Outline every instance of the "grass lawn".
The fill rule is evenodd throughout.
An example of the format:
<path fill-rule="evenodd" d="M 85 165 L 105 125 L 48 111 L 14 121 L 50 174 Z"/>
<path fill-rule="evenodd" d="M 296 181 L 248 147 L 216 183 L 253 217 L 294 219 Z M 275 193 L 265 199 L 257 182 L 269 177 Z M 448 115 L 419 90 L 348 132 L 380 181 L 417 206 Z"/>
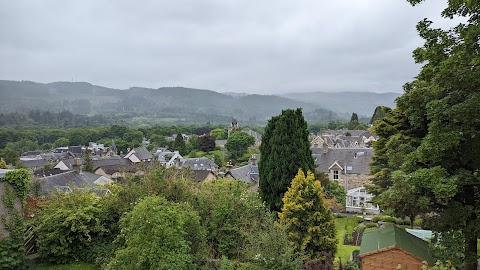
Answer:
<path fill-rule="evenodd" d="M 73 263 L 62 265 L 41 264 L 32 267 L 33 270 L 96 270 L 98 269 L 95 265 L 81 262 L 77 262 Z"/>
<path fill-rule="evenodd" d="M 353 219 L 354 218 L 336 218 L 335 221 L 337 233 L 337 238 L 339 243 L 337 249 L 336 257 L 340 257 L 343 263 L 349 260 L 350 256 L 351 253 L 355 250 L 361 248 L 358 246 L 344 245 L 343 242 L 346 231 L 345 226 L 348 222 L 352 223 Z"/>

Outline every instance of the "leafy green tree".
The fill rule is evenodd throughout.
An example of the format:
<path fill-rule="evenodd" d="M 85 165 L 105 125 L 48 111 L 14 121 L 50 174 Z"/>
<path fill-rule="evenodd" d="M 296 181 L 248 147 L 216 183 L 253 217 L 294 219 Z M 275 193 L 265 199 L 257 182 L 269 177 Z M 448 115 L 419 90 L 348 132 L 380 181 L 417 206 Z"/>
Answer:
<path fill-rule="evenodd" d="M 112 125 L 110 129 L 110 131 L 113 136 L 114 137 L 118 137 L 122 138 L 124 135 L 128 130 L 128 128 L 124 126 L 116 125 Z"/>
<path fill-rule="evenodd" d="M 0 152 L 0 155 L 4 160 L 7 164 L 16 164 L 17 161 L 20 155 L 15 151 L 11 149 L 5 149 Z"/>
<path fill-rule="evenodd" d="M 233 159 L 236 159 L 242 156 L 247 151 L 248 147 L 253 145 L 255 143 L 255 139 L 251 136 L 243 132 L 239 131 L 235 132 L 233 132 L 229 137 L 226 144 L 225 143 L 225 147 L 229 152 L 230 154 Z"/>
<path fill-rule="evenodd" d="M 252 224 L 257 222 L 264 212 L 261 201 L 252 192 L 248 192 L 249 185 L 240 181 L 223 179 L 215 181 L 202 182 L 198 188 L 198 191 L 192 204 L 199 214 L 207 232 L 207 243 L 211 250 L 211 256 L 218 258 L 222 256 L 226 256 L 230 258 L 238 258 L 238 255 L 244 247 L 248 232 L 253 230 Z"/>
<path fill-rule="evenodd" d="M 140 144 L 143 140 L 144 135 L 143 134 L 141 131 L 135 130 L 129 130 L 124 134 L 122 138 L 126 141 L 129 142 L 133 142 L 136 144 Z"/>
<path fill-rule="evenodd" d="M 90 149 L 86 149 L 84 156 L 84 161 L 83 170 L 87 172 L 93 172 L 93 163 L 91 154 L 91 150 Z"/>
<path fill-rule="evenodd" d="M 259 191 L 262 198 L 273 211 L 280 211 L 282 207 L 282 199 L 292 180 L 300 169 L 307 171 L 314 171 L 315 167 L 308 138 L 307 124 L 303 117 L 301 109 L 292 110 L 288 109 L 283 111 L 281 115 L 272 117 L 268 122 L 260 147 L 261 155 L 261 160 L 259 164 L 260 181 L 259 186 Z"/>
<path fill-rule="evenodd" d="M 198 150 L 205 152 L 209 152 L 215 150 L 215 138 L 209 135 L 202 135 L 204 136 L 199 136 L 197 142 L 197 146 Z"/>
<path fill-rule="evenodd" d="M 56 147 L 65 147 L 69 145 L 69 140 L 67 138 L 63 137 L 62 137 L 55 140 L 54 145 Z"/>
<path fill-rule="evenodd" d="M 425 41 L 424 45 L 413 52 L 415 61 L 424 65 L 416 79 L 404 86 L 405 94 L 397 99 L 397 107 L 392 113 L 393 121 L 386 119 L 380 122 L 387 137 L 376 145 L 382 150 L 374 154 L 379 156 L 375 161 L 379 174 L 383 171 L 384 189 L 394 186 L 396 181 L 403 181 L 414 189 L 410 194 L 421 194 L 425 200 L 424 204 L 428 206 L 423 212 L 429 213 L 425 221 L 431 228 L 441 232 L 458 231 L 464 235 L 465 270 L 476 269 L 477 259 L 477 240 L 480 233 L 480 189 L 480 137 L 478 133 L 480 126 L 480 89 L 480 24 L 480 3 L 476 1 L 449 1 L 441 16 L 446 18 L 463 17 L 465 22 L 447 30 L 433 28 L 431 21 L 425 19 L 417 24 L 418 33 Z M 397 161 L 388 157 L 388 151 L 398 151 L 394 147 L 400 143 L 406 148 L 414 149 Z M 403 176 L 398 179 L 391 177 L 392 173 L 399 168 Z M 414 5 L 424 1 L 420 0 L 408 0 Z M 424 181 L 417 181 L 420 176 Z"/>
<path fill-rule="evenodd" d="M 73 129 L 75 130 L 70 130 L 67 135 L 67 139 L 68 139 L 71 145 L 76 145 L 78 146 L 87 144 L 88 140 L 88 134 L 86 134 L 83 130 L 77 129 Z"/>
<path fill-rule="evenodd" d="M 182 135 L 181 133 L 178 133 L 175 139 L 173 147 L 174 147 L 174 150 L 178 150 L 181 155 L 185 155 L 186 150 L 186 146 Z"/>
<path fill-rule="evenodd" d="M 228 135 L 228 133 L 226 129 L 216 128 L 218 129 L 212 129 L 214 130 L 210 131 L 210 136 L 214 137 L 216 140 L 220 140 L 227 139 Z"/>
<path fill-rule="evenodd" d="M 153 134 L 150 138 L 150 143 L 156 146 L 161 147 L 165 147 L 167 145 L 167 141 L 164 135 Z"/>
<path fill-rule="evenodd" d="M 323 190 L 319 181 L 315 179 L 313 173 L 307 171 L 307 177 L 300 168 L 297 174 L 293 180 L 284 197 L 282 211 L 278 214 L 281 222 L 287 225 L 288 238 L 291 244 L 297 252 L 303 252 L 310 259 L 317 259 L 324 253 L 332 255 L 336 253 L 337 243 L 334 219 L 330 209 L 326 205 L 322 196 Z"/>
<path fill-rule="evenodd" d="M 204 232 L 200 224 L 200 220 L 196 212 L 188 205 L 168 202 L 164 197 L 151 196 L 145 198 L 136 205 L 132 211 L 122 218 L 121 225 L 123 234 L 119 236 L 119 240 L 124 240 L 125 246 L 115 252 L 115 256 L 107 266 L 107 269 L 157 269 L 161 270 L 178 269 L 184 269 L 186 270 L 199 268 L 205 259 L 204 254 L 206 248 L 204 240 Z"/>

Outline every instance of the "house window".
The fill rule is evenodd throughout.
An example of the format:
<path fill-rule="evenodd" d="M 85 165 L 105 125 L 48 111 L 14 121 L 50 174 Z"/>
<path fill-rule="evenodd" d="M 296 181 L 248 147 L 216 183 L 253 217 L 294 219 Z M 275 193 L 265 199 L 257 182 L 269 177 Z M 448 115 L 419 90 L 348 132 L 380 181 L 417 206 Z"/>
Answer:
<path fill-rule="evenodd" d="M 339 171 L 338 170 L 334 170 L 333 173 L 333 179 L 335 180 L 339 180 Z"/>

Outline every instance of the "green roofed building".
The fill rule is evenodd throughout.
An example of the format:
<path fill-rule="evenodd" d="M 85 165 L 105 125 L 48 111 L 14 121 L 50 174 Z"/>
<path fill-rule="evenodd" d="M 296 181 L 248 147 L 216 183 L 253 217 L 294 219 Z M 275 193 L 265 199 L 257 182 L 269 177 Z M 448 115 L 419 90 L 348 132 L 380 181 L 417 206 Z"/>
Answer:
<path fill-rule="evenodd" d="M 424 261 L 430 265 L 434 265 L 434 259 L 429 253 L 428 244 L 427 242 L 394 225 L 378 229 L 365 231 L 362 238 L 362 242 L 360 250 L 360 256 L 362 263 L 362 270 L 399 269 L 397 268 L 400 264 L 403 269 L 421 269 Z"/>

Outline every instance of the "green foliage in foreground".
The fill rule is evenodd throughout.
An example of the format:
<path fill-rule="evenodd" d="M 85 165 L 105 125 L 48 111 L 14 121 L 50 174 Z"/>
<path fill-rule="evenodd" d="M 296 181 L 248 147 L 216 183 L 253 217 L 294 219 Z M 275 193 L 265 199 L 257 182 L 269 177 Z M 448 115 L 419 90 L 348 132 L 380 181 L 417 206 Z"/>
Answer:
<path fill-rule="evenodd" d="M 38 237 L 38 246 L 40 254 L 44 261 L 55 263 L 65 263 L 78 260 L 87 261 L 95 259 L 93 253 L 97 247 L 101 245 L 103 239 L 108 237 L 108 233 L 106 221 L 107 217 L 102 206 L 99 202 L 100 198 L 93 194 L 78 191 L 67 195 L 59 196 L 54 197 L 43 204 L 37 220 L 35 220 L 36 230 Z"/>
<path fill-rule="evenodd" d="M 21 208 L 25 202 L 27 185 L 31 177 L 28 171 L 24 169 L 20 169 L 18 170 L 8 171 L 4 177 L 0 179 L 0 181 L 4 181 L 9 184 L 4 185 L 4 191 L 0 199 L 0 203 L 6 211 L 6 213 L 2 213 L 0 222 L 3 226 L 2 227 L 7 231 L 8 235 L 0 240 L 0 269 L 23 269 L 25 265 L 24 230 L 24 224 L 23 215 Z"/>
<path fill-rule="evenodd" d="M 198 214 L 188 205 L 168 202 L 164 197 L 151 196 L 145 198 L 136 205 L 133 210 L 124 217 L 121 222 L 122 230 L 118 240 L 125 242 L 124 247 L 115 252 L 115 256 L 107 266 L 107 269 L 156 269 L 160 270 L 179 269 L 196 269 L 202 262 L 206 249 L 204 231 L 200 224 Z"/>
<path fill-rule="evenodd" d="M 76 262 L 74 263 L 60 265 L 42 264 L 32 267 L 33 270 L 95 270 L 99 269 L 98 267 L 92 264 L 85 263 L 81 262 Z"/>
<path fill-rule="evenodd" d="M 194 182 L 187 173 L 172 169 L 159 168 L 146 172 L 144 178 L 134 177 L 128 178 L 125 183 L 110 186 L 111 194 L 100 198 L 81 190 L 76 190 L 71 194 L 53 197 L 40 206 L 33 225 L 37 227 L 42 259 L 55 263 L 68 263 L 75 261 L 93 262 L 103 268 L 122 269 L 173 269 L 168 263 L 173 261 L 183 269 L 216 269 L 222 265 L 222 257 L 237 269 L 277 269 L 294 270 L 302 268 L 303 256 L 295 253 L 288 243 L 285 227 L 275 223 L 274 215 L 265 208 L 257 193 L 250 190 L 251 186 L 240 181 L 223 179 L 201 183 Z"/>
<path fill-rule="evenodd" d="M 372 164 L 372 171 L 375 175 L 373 182 L 378 187 L 377 192 L 386 207 L 394 210 L 394 214 L 400 217 L 407 215 L 412 218 L 421 213 L 425 216 L 425 224 L 433 230 L 444 233 L 452 231 L 461 232 L 465 240 L 463 244 L 464 258 L 464 269 L 471 270 L 477 268 L 478 253 L 476 244 L 480 234 L 480 194 L 479 190 L 480 182 L 480 120 L 480 78 L 480 1 L 449 1 L 441 15 L 446 18 L 460 18 L 460 23 L 449 29 L 434 28 L 434 23 L 426 18 L 417 24 L 418 35 L 424 40 L 424 44 L 413 52 L 414 62 L 424 64 L 416 79 L 404 85 L 405 93 L 396 100 L 397 104 L 395 109 L 387 112 L 386 117 L 375 122 L 375 129 L 381 137 L 375 144 L 375 157 Z M 414 6 L 424 0 L 407 0 Z"/>

